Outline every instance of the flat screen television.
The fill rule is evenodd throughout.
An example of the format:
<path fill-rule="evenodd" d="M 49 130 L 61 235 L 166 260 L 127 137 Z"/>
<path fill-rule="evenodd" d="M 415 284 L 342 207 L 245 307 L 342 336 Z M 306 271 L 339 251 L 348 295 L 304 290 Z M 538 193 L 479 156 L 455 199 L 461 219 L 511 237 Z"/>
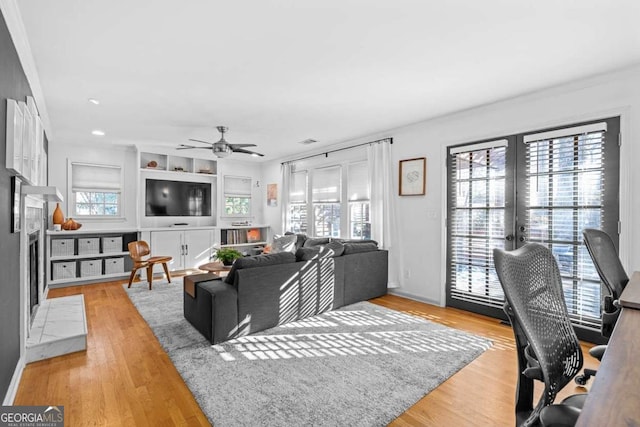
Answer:
<path fill-rule="evenodd" d="M 196 216 L 211 216 L 211 183 L 177 181 L 150 179 L 146 179 L 145 202 L 145 212 L 146 216 L 173 216 L 177 217 Z"/>

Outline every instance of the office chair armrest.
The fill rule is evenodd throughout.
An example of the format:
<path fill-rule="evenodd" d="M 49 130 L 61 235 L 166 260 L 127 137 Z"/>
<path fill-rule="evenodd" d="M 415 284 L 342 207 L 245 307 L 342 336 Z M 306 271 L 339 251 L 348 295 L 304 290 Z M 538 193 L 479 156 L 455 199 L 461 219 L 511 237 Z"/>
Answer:
<path fill-rule="evenodd" d="M 543 427 L 551 426 L 554 427 L 571 427 L 575 425 L 580 414 L 581 410 L 572 406 L 561 404 L 551 405 L 543 408 L 540 414 L 540 422 Z"/>
<path fill-rule="evenodd" d="M 589 350 L 589 354 L 593 357 L 597 359 L 599 361 L 601 361 L 607 347 L 606 345 L 597 345 L 599 346 L 595 346 L 590 349 Z"/>

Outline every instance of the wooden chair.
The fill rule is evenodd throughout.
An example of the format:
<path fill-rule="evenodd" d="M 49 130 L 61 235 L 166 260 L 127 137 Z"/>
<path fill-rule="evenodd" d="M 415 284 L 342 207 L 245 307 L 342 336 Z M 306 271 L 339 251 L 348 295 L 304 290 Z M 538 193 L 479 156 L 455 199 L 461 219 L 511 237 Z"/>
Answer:
<path fill-rule="evenodd" d="M 171 277 L 166 263 L 172 260 L 172 256 L 150 256 L 150 250 L 146 241 L 135 241 L 129 243 L 128 246 L 129 253 L 134 263 L 131 273 L 128 286 L 130 288 L 135 277 L 139 269 L 146 268 L 148 281 L 150 290 L 152 289 L 153 271 L 153 266 L 156 264 L 162 264 L 169 283 L 171 283 Z"/>

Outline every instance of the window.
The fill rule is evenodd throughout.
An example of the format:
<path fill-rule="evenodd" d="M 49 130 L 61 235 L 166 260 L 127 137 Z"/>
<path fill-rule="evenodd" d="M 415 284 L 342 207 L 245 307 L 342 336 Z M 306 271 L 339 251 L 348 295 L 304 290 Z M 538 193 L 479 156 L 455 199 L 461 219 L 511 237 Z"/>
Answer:
<path fill-rule="evenodd" d="M 224 198 L 225 216 L 242 217 L 249 217 L 251 214 L 251 178 L 247 177 L 224 176 Z"/>
<path fill-rule="evenodd" d="M 319 162 L 311 163 L 300 163 L 292 165 L 289 177 L 289 189 L 285 222 L 286 230 L 321 237 L 339 237 L 357 239 L 371 239 L 370 188 L 368 162 L 363 160 L 363 155 L 360 153 L 343 159 L 338 163 L 327 165 Z"/>
<path fill-rule="evenodd" d="M 121 166 L 87 164 L 74 162 L 70 164 L 71 186 L 71 211 L 75 217 L 122 217 L 121 203 L 122 199 L 122 170 Z"/>
<path fill-rule="evenodd" d="M 348 165 L 348 176 L 347 180 L 349 208 L 349 237 L 353 239 L 371 239 L 370 206 L 370 197 L 368 169 L 368 163 L 364 161 L 362 162 L 352 163 Z"/>
<path fill-rule="evenodd" d="M 330 166 L 313 170 L 312 181 L 312 198 L 314 217 L 314 228 L 315 236 L 330 237 L 340 237 L 341 211 L 341 180 L 342 166 Z"/>
<path fill-rule="evenodd" d="M 288 230 L 293 232 L 307 234 L 307 175 L 307 171 L 292 172 L 290 183 L 289 203 L 287 217 Z"/>

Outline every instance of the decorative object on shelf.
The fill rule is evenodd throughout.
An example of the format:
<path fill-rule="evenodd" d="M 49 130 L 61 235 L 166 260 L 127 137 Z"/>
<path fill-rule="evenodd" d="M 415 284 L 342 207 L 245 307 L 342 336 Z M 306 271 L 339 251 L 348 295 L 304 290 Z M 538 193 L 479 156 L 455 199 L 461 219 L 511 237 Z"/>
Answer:
<path fill-rule="evenodd" d="M 211 146 L 209 147 L 199 147 L 190 145 L 182 144 L 177 148 L 178 150 L 193 149 L 205 149 L 212 150 L 215 155 L 220 158 L 226 157 L 235 152 L 248 154 L 256 156 L 264 156 L 263 154 L 244 149 L 247 147 L 255 147 L 255 144 L 230 144 L 225 140 L 224 135 L 228 130 L 228 127 L 222 126 L 217 126 L 217 130 L 221 133 L 221 137 L 219 141 L 214 143 L 195 139 L 188 139 L 191 141 L 208 144 Z"/>
<path fill-rule="evenodd" d="M 173 170 L 179 172 L 183 172 L 185 171 L 183 167 L 174 167 Z"/>
<path fill-rule="evenodd" d="M 75 221 L 71 218 L 69 218 L 63 223 L 62 224 L 62 229 L 67 230 L 77 230 L 81 228 L 82 226 L 83 225 Z"/>
<path fill-rule="evenodd" d="M 199 171 L 198 172 L 202 174 L 213 174 L 213 173 L 211 169 L 199 169 Z"/>
<path fill-rule="evenodd" d="M 425 195 L 426 191 L 426 158 L 424 157 L 410 159 L 400 160 L 399 165 L 399 195 L 404 196 Z"/>
<path fill-rule="evenodd" d="M 249 221 L 247 220 L 243 221 L 234 221 L 232 222 L 232 226 L 249 226 L 251 225 Z"/>
<path fill-rule="evenodd" d="M 272 207 L 277 207 L 277 194 L 278 192 L 277 187 L 277 183 L 272 183 L 274 184 L 267 184 L 267 206 Z"/>
<path fill-rule="evenodd" d="M 220 248 L 216 250 L 214 257 L 220 261 L 225 265 L 230 265 L 237 259 L 242 257 L 242 254 L 238 250 L 231 248 Z"/>
<path fill-rule="evenodd" d="M 65 222 L 64 219 L 64 215 L 61 209 L 60 204 L 61 203 L 56 203 L 56 207 L 54 210 L 52 217 L 52 222 L 54 225 L 61 225 Z"/>
<path fill-rule="evenodd" d="M 147 168 L 156 168 L 158 165 L 158 163 L 154 160 L 152 160 L 147 163 Z"/>
<path fill-rule="evenodd" d="M 259 228 L 253 228 L 246 231 L 247 239 L 247 243 L 253 243 L 261 241 L 261 232 Z"/>

